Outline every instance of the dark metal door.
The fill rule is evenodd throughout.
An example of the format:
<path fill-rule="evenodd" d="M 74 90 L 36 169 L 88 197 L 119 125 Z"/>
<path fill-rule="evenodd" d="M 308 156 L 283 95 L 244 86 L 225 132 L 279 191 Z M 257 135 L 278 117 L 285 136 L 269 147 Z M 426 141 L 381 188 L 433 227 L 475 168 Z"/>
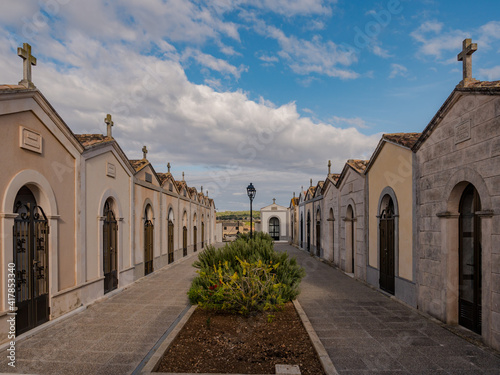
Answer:
<path fill-rule="evenodd" d="M 185 225 L 183 228 L 183 256 L 187 256 L 187 228 Z"/>
<path fill-rule="evenodd" d="M 169 219 L 168 226 L 168 263 L 172 263 L 174 260 L 174 226 L 173 222 Z"/>
<path fill-rule="evenodd" d="M 194 252 L 198 251 L 197 250 L 197 226 L 194 226 L 193 231 L 194 248 Z"/>
<path fill-rule="evenodd" d="M 49 228 L 47 218 L 42 208 L 36 205 L 35 198 L 28 188 L 23 187 L 19 192 L 15 203 L 14 212 L 20 215 L 14 219 L 13 233 L 14 249 L 13 257 L 16 267 L 16 305 L 17 309 L 16 324 L 16 335 L 21 334 L 49 320 L 49 293 L 48 240 Z"/>
<path fill-rule="evenodd" d="M 117 232 L 118 228 L 117 221 L 113 212 L 110 207 L 109 201 L 106 201 L 104 209 L 103 236 L 103 259 L 104 281 L 104 293 L 107 293 L 117 288 L 118 283 L 117 272 Z"/>
<path fill-rule="evenodd" d="M 394 243 L 395 239 L 394 232 L 394 214 L 392 205 L 390 203 L 387 208 L 382 211 L 379 224 L 380 250 L 380 279 L 379 281 L 381 289 L 389 293 L 394 294 L 395 288 L 395 248 Z"/>
<path fill-rule="evenodd" d="M 307 221 L 307 251 L 310 252 L 310 248 L 311 234 L 311 222 L 310 215 L 308 212 Z"/>
<path fill-rule="evenodd" d="M 480 220 L 476 214 L 481 208 L 479 196 L 473 185 L 469 184 L 463 193 L 460 204 L 460 220 L 459 267 L 459 324 L 481 335 L 482 323 L 482 317 L 481 294 L 482 290 L 481 281 L 481 234 Z"/>
<path fill-rule="evenodd" d="M 320 256 L 321 240 L 320 238 L 321 234 L 321 228 L 320 221 L 317 221 L 316 226 L 316 255 L 319 256 Z"/>
<path fill-rule="evenodd" d="M 279 241 L 280 237 L 280 226 L 279 219 L 275 217 L 274 217 L 270 219 L 269 224 L 269 233 L 271 237 L 275 240 Z"/>
<path fill-rule="evenodd" d="M 144 235 L 145 241 L 145 245 L 144 249 L 145 253 L 144 257 L 145 259 L 145 276 L 154 271 L 153 270 L 153 254 L 154 232 L 154 226 L 151 220 L 146 220 L 144 229 L 145 231 Z"/>
<path fill-rule="evenodd" d="M 205 231 L 204 222 L 202 222 L 201 227 L 201 247 L 203 250 L 204 246 L 205 237 Z"/>

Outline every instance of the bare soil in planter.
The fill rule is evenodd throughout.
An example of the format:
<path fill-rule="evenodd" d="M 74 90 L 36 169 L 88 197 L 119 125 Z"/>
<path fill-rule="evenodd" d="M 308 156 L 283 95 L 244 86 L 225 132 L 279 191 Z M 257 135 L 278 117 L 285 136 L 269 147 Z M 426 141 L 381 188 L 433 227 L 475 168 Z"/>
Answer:
<path fill-rule="evenodd" d="M 282 311 L 270 313 L 275 317 L 268 323 L 268 313 L 262 313 L 248 318 L 237 315 L 223 314 L 197 309 L 195 311 L 165 354 L 157 371 L 161 372 L 222 373 L 259 374 L 275 374 L 275 364 L 299 365 L 302 374 L 321 375 L 324 371 L 307 333 L 292 303 L 287 303 Z"/>

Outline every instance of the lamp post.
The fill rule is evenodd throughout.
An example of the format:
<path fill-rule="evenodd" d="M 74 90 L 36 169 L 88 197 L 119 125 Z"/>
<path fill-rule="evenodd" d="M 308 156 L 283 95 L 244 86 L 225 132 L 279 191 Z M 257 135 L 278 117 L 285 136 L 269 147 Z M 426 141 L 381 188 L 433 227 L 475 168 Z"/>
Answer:
<path fill-rule="evenodd" d="M 252 203 L 254 198 L 256 194 L 256 190 L 252 183 L 249 184 L 247 188 L 247 194 L 250 200 L 250 238 L 252 238 L 252 230 L 253 226 L 252 221 L 253 217 L 252 216 Z"/>

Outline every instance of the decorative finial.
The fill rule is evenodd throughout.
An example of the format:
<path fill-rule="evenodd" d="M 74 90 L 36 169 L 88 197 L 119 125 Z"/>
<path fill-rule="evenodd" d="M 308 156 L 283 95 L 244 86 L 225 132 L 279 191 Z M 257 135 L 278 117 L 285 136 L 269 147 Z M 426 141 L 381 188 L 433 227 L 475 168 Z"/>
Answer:
<path fill-rule="evenodd" d="M 185 175 L 183 171 L 182 173 L 182 181 L 184 181 L 184 180 Z"/>
<path fill-rule="evenodd" d="M 17 53 L 23 60 L 23 79 L 19 82 L 19 86 L 20 84 L 29 89 L 33 89 L 36 88 L 32 81 L 31 65 L 36 66 L 37 62 L 36 58 L 31 54 L 31 46 L 27 43 L 23 43 L 23 47 L 18 47 Z"/>
<path fill-rule="evenodd" d="M 294 191 L 293 193 L 293 197 L 294 199 L 296 195 Z"/>
<path fill-rule="evenodd" d="M 167 163 L 168 173 L 170 173 L 171 167 L 171 166 L 170 162 Z"/>
<path fill-rule="evenodd" d="M 203 186 L 201 186 L 200 192 L 203 193 Z"/>
<path fill-rule="evenodd" d="M 310 187 L 312 187 L 312 177 L 310 180 Z"/>
<path fill-rule="evenodd" d="M 147 155 L 148 151 L 146 146 L 143 146 L 142 150 L 143 154 L 143 159 L 146 159 L 147 157 Z"/>
<path fill-rule="evenodd" d="M 113 120 L 112 122 L 112 118 L 111 114 L 107 114 L 106 119 L 105 117 L 104 121 L 107 125 L 107 137 L 111 138 L 112 136 L 112 127 L 114 124 Z"/>
<path fill-rule="evenodd" d="M 303 192 L 304 191 L 303 186 L 302 184 L 301 188 L 301 192 Z"/>
<path fill-rule="evenodd" d="M 472 39 L 465 39 L 463 42 L 463 48 L 462 52 L 457 55 L 457 60 L 463 62 L 463 79 L 461 83 L 462 86 L 466 86 L 471 83 L 476 82 L 476 80 L 472 76 L 472 55 L 477 49 L 477 43 L 472 43 Z"/>
<path fill-rule="evenodd" d="M 331 160 L 329 160 L 328 163 L 328 173 L 330 176 L 331 172 Z"/>
<path fill-rule="evenodd" d="M 273 198 L 273 204 L 275 204 L 276 198 Z"/>
<path fill-rule="evenodd" d="M 206 192 L 206 196 L 208 197 L 208 189 Z"/>

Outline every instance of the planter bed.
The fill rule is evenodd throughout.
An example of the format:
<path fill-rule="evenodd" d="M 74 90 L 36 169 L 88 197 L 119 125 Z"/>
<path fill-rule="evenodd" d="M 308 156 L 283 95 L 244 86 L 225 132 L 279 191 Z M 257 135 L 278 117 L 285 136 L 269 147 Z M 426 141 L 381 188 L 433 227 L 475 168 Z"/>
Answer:
<path fill-rule="evenodd" d="M 219 373 L 242 374 L 275 374 L 275 364 L 299 365 L 302 374 L 320 375 L 325 373 L 307 332 L 292 303 L 287 303 L 282 311 L 270 313 L 275 317 L 268 323 L 268 313 L 253 315 L 247 318 L 239 315 L 223 314 L 197 308 L 165 352 L 162 358 L 155 367 L 155 371 L 165 373 Z"/>

